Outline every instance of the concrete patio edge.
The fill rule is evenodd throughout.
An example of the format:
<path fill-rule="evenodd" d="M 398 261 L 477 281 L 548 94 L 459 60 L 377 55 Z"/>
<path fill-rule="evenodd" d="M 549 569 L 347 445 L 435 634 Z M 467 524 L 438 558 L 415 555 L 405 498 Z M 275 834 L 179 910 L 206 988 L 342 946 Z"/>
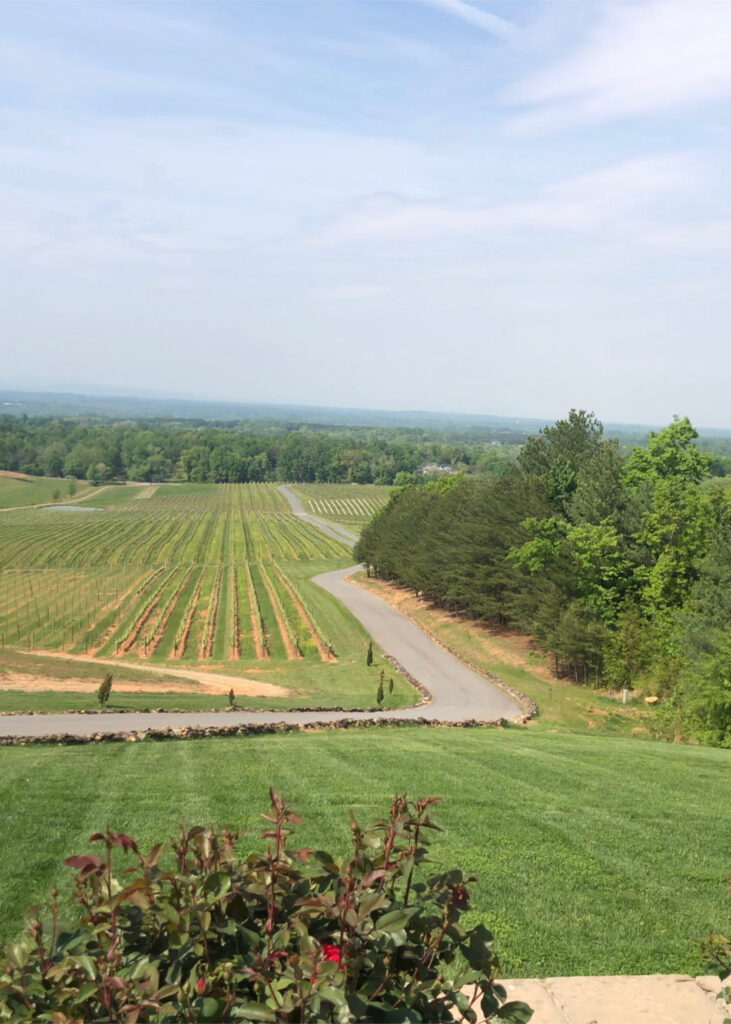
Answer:
<path fill-rule="evenodd" d="M 530 1024 L 723 1024 L 727 1017 L 727 1007 L 721 995 L 722 983 L 716 976 L 693 977 L 681 974 L 655 975 L 603 976 L 584 976 L 537 979 L 510 979 L 501 981 L 509 1000 L 522 1000 L 535 1010 Z"/>

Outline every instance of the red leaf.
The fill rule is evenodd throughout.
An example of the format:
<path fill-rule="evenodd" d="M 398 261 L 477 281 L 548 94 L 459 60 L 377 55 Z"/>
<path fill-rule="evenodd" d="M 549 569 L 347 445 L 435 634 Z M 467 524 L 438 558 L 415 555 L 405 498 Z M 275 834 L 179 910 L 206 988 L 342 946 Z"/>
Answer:
<path fill-rule="evenodd" d="M 125 851 L 132 850 L 137 851 L 137 844 L 131 836 L 121 833 L 117 833 L 113 842 L 117 845 L 121 845 Z"/>
<path fill-rule="evenodd" d="M 102 867 L 102 861 L 98 856 L 92 855 L 81 855 L 68 858 L 63 862 L 67 866 L 82 870 L 86 868 L 91 868 L 98 869 Z"/>

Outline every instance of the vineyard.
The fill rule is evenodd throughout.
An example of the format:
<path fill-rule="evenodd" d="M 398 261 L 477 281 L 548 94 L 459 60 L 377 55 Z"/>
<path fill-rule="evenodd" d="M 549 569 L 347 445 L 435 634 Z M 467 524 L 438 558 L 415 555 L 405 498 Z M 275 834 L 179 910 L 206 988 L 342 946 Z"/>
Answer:
<path fill-rule="evenodd" d="M 58 651 L 109 657 L 197 662 L 332 661 L 335 647 L 323 617 L 321 599 L 309 592 L 308 577 L 315 571 L 348 563 L 349 549 L 292 514 L 286 501 L 272 484 L 182 485 L 101 488 L 84 506 L 9 510 L 0 517 L 0 643 L 20 649 Z"/>
<path fill-rule="evenodd" d="M 297 484 L 293 488 L 301 499 L 307 512 L 323 518 L 330 519 L 351 527 L 361 527 L 386 503 L 393 489 L 385 486 L 353 484 Z"/>

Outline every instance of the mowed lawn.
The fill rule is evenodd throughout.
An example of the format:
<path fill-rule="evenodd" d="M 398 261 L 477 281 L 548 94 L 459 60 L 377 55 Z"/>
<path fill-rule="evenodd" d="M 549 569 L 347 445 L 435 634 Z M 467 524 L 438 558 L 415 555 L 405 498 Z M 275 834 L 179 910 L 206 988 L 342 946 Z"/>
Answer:
<path fill-rule="evenodd" d="M 441 729 L 409 726 L 212 740 L 1 748 L 3 827 L 0 837 L 3 871 L 0 880 L 0 937 L 6 941 L 19 929 L 25 907 L 44 898 L 54 882 L 68 894 L 72 872 L 61 865 L 64 857 L 86 851 L 88 834 L 107 825 L 131 832 L 145 846 L 172 833 L 180 816 L 189 823 L 258 826 L 258 814 L 266 809 L 268 788 L 273 784 L 305 818 L 299 842 L 348 852 L 348 808 L 364 820 L 383 814 L 394 792 L 444 797 L 436 815 L 444 828 L 433 845 L 434 871 L 457 866 L 477 875 L 472 916 L 493 927 L 506 974 L 516 976 L 674 972 L 702 973 L 705 968 L 697 941 L 729 917 L 724 875 L 731 869 L 731 833 L 728 816 L 731 751 L 644 742 L 623 738 L 540 733 L 519 729 Z"/>

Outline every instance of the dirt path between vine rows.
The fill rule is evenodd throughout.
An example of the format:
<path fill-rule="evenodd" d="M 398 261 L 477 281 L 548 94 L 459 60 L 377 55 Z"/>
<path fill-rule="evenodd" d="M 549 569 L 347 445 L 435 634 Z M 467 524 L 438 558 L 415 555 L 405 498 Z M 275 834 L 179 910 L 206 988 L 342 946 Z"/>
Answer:
<path fill-rule="evenodd" d="M 156 685 L 132 680 L 115 680 L 114 688 L 121 691 L 127 688 L 132 692 L 161 692 L 163 686 L 170 692 L 195 692 L 217 694 L 227 694 L 232 687 L 237 696 L 287 697 L 291 692 L 283 687 L 263 681 L 240 676 L 210 671 L 204 668 L 180 669 L 154 666 L 149 664 L 139 665 L 126 661 L 124 667 L 137 669 L 151 675 L 181 679 L 181 684 L 165 678 L 164 683 Z M 58 690 L 80 690 L 76 680 L 62 680 L 46 677 L 39 673 L 27 674 L 17 672 L 0 674 L 0 684 L 5 688 L 35 690 L 39 689 Z M 120 661 L 113 659 L 103 659 L 45 651 L 32 651 L 33 656 L 50 658 L 79 663 L 108 666 L 119 669 Z M 87 681 L 93 690 L 98 690 L 99 682 Z M 42 680 L 49 685 L 37 686 L 34 681 Z M 10 677 L 13 681 L 12 687 L 4 685 Z M 54 715 L 45 715 L 45 719 L 58 717 Z M 22 685 L 25 677 L 27 685 Z"/>

